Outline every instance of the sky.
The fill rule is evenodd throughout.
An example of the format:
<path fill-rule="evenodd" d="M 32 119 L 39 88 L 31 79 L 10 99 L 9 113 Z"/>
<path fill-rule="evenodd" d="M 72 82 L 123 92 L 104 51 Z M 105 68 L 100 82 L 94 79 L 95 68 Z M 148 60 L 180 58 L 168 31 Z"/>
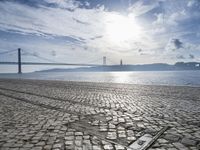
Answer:
<path fill-rule="evenodd" d="M 77 63 L 94 63 L 102 64 L 103 56 L 106 56 L 108 64 L 119 64 L 121 58 L 124 64 L 170 63 L 171 64 L 182 61 L 186 62 L 191 61 L 200 61 L 200 0 L 109 0 L 0 0 L 0 61 L 17 61 L 17 48 L 22 48 L 22 61 L 27 62 L 54 62 Z M 52 66 L 27 66 L 22 69 L 26 72 L 52 68 Z M 16 72 L 18 66 L 4 66 L 0 65 L 0 72 Z M 7 54 L 6 51 L 12 51 Z"/>

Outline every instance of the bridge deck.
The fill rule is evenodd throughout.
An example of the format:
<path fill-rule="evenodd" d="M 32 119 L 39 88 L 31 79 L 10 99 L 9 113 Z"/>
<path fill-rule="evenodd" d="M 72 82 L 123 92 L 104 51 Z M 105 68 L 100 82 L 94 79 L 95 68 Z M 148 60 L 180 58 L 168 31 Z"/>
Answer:
<path fill-rule="evenodd" d="M 31 62 L 22 62 L 21 65 L 57 65 L 72 66 L 101 66 L 103 65 L 95 64 L 91 64 L 77 63 L 45 63 Z M 0 62 L 0 65 L 18 65 L 18 62 Z"/>

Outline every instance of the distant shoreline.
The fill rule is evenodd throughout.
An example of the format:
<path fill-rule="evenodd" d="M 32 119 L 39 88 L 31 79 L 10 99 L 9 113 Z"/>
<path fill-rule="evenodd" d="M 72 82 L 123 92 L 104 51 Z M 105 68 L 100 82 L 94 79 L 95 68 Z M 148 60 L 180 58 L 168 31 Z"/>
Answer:
<path fill-rule="evenodd" d="M 173 65 L 162 63 L 149 64 L 137 65 L 107 65 L 88 67 L 70 68 L 65 69 L 59 68 L 50 69 L 46 70 L 36 71 L 37 72 L 108 72 L 119 71 L 117 72 L 130 71 L 177 71 L 194 70 L 200 70 L 200 63 L 198 62 L 188 62 L 186 63 L 182 62 L 178 62 Z"/>

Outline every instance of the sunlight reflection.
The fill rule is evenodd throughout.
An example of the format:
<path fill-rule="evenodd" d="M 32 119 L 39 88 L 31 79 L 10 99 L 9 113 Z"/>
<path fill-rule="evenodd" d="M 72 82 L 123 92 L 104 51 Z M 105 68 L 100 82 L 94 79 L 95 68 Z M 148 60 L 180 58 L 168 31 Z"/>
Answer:
<path fill-rule="evenodd" d="M 113 82 L 116 83 L 128 83 L 131 79 L 131 73 L 129 72 L 111 72 L 111 74 L 113 77 Z"/>

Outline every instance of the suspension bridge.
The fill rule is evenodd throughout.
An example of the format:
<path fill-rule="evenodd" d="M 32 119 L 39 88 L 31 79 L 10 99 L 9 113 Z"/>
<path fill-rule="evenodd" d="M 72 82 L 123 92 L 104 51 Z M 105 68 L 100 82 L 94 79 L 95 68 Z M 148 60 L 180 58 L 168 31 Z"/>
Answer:
<path fill-rule="evenodd" d="M 16 49 L 18 50 L 11 50 L 0 52 L 0 55 L 3 55 L 8 54 L 13 52 L 17 52 L 17 61 L 0 61 L 0 65 L 17 65 L 18 67 L 18 73 L 21 74 L 22 72 L 22 66 L 25 65 L 39 65 L 56 66 L 103 66 L 107 65 L 107 60 L 106 56 L 103 56 L 103 62 L 102 64 L 92 63 L 68 63 L 56 62 L 47 58 L 42 57 L 37 55 L 21 49 L 21 48 Z M 22 59 L 22 52 L 24 52 L 24 54 L 31 56 L 33 56 L 40 59 L 47 61 L 49 62 L 23 62 Z M 114 63 L 112 61 L 109 61 L 113 63 L 114 64 L 118 64 L 116 63 Z"/>

